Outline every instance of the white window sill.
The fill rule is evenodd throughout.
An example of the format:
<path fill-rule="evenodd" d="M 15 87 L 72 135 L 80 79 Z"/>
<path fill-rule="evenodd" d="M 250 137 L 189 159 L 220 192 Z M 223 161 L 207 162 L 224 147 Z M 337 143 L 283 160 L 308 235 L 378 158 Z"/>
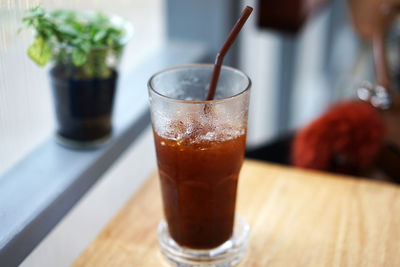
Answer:
<path fill-rule="evenodd" d="M 144 131 L 123 154 L 102 176 L 99 180 L 53 229 L 35 248 L 20 265 L 20 267 L 66 267 L 70 266 L 108 223 L 137 191 L 145 181 L 156 169 L 156 161 L 152 130 L 150 124 Z"/>

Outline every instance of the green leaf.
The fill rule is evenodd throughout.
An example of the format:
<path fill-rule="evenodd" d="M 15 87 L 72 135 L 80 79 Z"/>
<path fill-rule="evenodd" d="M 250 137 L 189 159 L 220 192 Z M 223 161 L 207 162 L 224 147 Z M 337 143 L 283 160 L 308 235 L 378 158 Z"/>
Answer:
<path fill-rule="evenodd" d="M 85 53 L 89 53 L 91 48 L 91 45 L 89 41 L 83 40 L 85 41 L 81 41 L 81 43 L 79 45 L 80 49 L 84 51 Z"/>
<path fill-rule="evenodd" d="M 27 51 L 28 56 L 35 62 L 39 65 L 41 66 L 45 66 L 47 64 L 51 57 L 51 48 L 47 42 L 42 39 L 44 38 L 38 37 L 34 40 L 34 41 L 29 47 Z"/>
<path fill-rule="evenodd" d="M 73 62 L 76 66 L 80 66 L 84 64 L 86 62 L 87 58 L 87 53 L 84 51 L 80 49 L 74 49 L 72 56 Z"/>
<path fill-rule="evenodd" d="M 106 77 L 111 71 L 106 61 L 108 52 L 115 50 L 115 54 L 119 54 L 122 49 L 120 45 L 120 40 L 125 36 L 124 27 L 118 25 L 114 25 L 109 17 L 101 13 L 92 14 L 70 10 L 59 10 L 48 12 L 42 8 L 38 7 L 29 10 L 26 16 L 21 20 L 25 28 L 33 28 L 37 38 L 34 42 L 28 49 L 29 56 L 38 64 L 44 66 L 52 57 L 57 64 L 69 64 L 72 57 L 72 64 L 78 68 L 76 73 L 78 73 L 80 78 L 102 77 Z M 62 47 L 68 47 L 68 49 L 52 49 L 53 45 L 62 44 Z"/>
<path fill-rule="evenodd" d="M 57 30 L 61 33 L 68 35 L 75 36 L 79 34 L 75 28 L 71 25 L 67 24 L 62 24 L 64 25 L 59 25 Z"/>
<path fill-rule="evenodd" d="M 95 34 L 93 38 L 94 42 L 99 42 L 101 40 L 106 36 L 107 32 L 108 31 L 103 30 L 101 30 Z"/>

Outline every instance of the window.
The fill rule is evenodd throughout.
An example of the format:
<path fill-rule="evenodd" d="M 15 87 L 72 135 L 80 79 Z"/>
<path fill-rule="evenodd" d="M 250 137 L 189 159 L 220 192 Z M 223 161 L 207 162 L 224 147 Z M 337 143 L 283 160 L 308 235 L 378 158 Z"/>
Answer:
<path fill-rule="evenodd" d="M 105 0 L 81 0 L 67 1 L 45 0 L 8 0 L 0 2 L 0 176 L 39 144 L 52 135 L 55 128 L 55 122 L 53 106 L 53 101 L 48 78 L 48 67 L 43 68 L 39 67 L 28 58 L 26 51 L 32 40 L 32 32 L 24 29 L 19 35 L 17 32 L 21 25 L 21 20 L 26 10 L 39 4 L 47 9 L 65 9 L 98 10 L 110 14 L 117 14 L 132 22 L 134 29 L 133 37 L 124 51 L 120 68 L 122 72 L 132 68 L 156 48 L 164 42 L 164 4 L 162 0 L 115 0 L 111 1 Z"/>

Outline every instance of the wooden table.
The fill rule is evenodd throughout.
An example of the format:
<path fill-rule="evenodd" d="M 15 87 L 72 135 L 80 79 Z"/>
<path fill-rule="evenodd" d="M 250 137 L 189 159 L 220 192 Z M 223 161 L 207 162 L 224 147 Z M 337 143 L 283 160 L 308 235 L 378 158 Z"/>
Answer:
<path fill-rule="evenodd" d="M 372 266 L 400 266 L 400 188 L 394 185 L 342 176 L 338 176 L 317 172 L 306 171 L 252 161 L 246 161 L 241 172 L 238 195 L 237 212 L 249 222 L 251 229 L 250 243 L 248 253 L 238 266 L 320 266 Z M 159 252 L 156 234 L 157 225 L 162 217 L 160 193 L 158 180 L 155 174 L 128 203 L 81 255 L 72 266 L 98 267 L 105 266 L 137 266 L 144 267 L 169 266 Z"/>

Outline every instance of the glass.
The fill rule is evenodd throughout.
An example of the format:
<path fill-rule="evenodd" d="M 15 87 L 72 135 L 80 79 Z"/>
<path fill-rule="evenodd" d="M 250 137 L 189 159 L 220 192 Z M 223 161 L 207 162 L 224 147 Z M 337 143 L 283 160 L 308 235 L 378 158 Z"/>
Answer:
<path fill-rule="evenodd" d="M 251 81 L 245 74 L 235 69 L 227 67 L 222 68 L 214 101 L 204 101 L 214 65 L 185 65 L 168 69 L 155 74 L 148 82 L 152 122 L 160 177 L 165 220 L 160 223 L 158 233 L 161 250 L 168 260 L 178 266 L 229 266 L 238 262 L 245 254 L 249 232 L 249 228 L 246 222 L 235 214 L 235 206 L 238 177 L 243 161 L 246 141 L 248 109 Z"/>

